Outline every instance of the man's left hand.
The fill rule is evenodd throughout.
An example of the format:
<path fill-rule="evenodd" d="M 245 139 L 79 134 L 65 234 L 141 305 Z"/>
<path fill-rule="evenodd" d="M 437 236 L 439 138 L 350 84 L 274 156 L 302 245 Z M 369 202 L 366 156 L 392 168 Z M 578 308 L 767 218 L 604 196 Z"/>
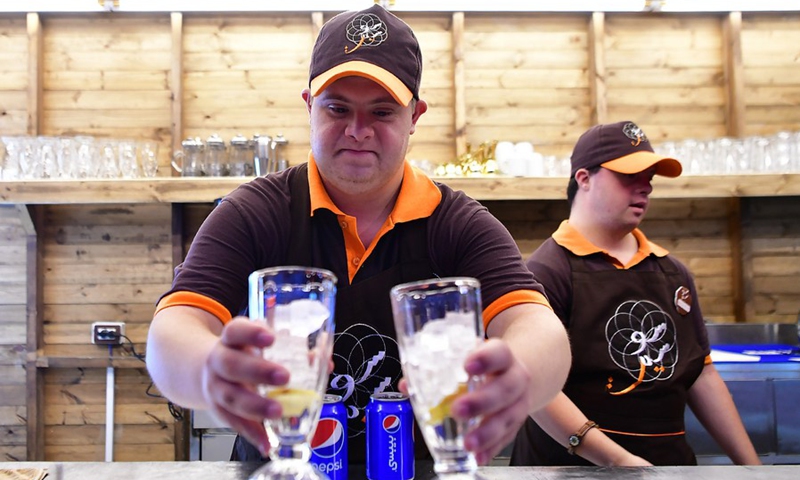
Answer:
<path fill-rule="evenodd" d="M 477 389 L 460 397 L 452 403 L 451 412 L 455 418 L 465 420 L 481 416 L 480 423 L 465 435 L 465 447 L 474 453 L 479 464 L 485 465 L 515 438 L 517 432 L 525 420 L 532 412 L 532 401 L 529 395 L 531 376 L 523 364 L 515 358 L 507 344 L 499 339 L 490 339 L 470 354 L 465 363 L 465 369 L 470 376 L 483 376 L 483 381 Z"/>

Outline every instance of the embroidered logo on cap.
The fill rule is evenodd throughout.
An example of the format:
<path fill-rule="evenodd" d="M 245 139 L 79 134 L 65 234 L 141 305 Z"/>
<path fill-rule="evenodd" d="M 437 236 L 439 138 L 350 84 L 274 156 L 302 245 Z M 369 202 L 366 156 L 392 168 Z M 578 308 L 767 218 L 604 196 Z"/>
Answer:
<path fill-rule="evenodd" d="M 623 132 L 626 136 L 632 140 L 631 145 L 637 146 L 643 141 L 647 142 L 648 140 L 642 129 L 633 123 L 626 123 L 623 127 Z"/>
<path fill-rule="evenodd" d="M 373 14 L 362 14 L 355 17 L 348 25 L 346 31 L 346 36 L 348 40 L 355 44 L 354 48 L 345 47 L 345 53 L 348 54 L 353 52 L 363 46 L 377 46 L 385 42 L 388 37 L 388 30 L 386 24 L 377 16 Z"/>

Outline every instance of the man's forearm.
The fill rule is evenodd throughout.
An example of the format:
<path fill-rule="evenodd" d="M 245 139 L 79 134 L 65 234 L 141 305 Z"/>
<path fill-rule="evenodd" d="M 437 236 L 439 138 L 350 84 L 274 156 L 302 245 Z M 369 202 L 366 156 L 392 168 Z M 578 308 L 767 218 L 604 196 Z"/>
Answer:
<path fill-rule="evenodd" d="M 222 325 L 217 318 L 204 311 L 190 307 L 176 306 L 162 310 L 154 318 L 148 334 L 147 351 L 147 366 L 151 377 L 161 393 L 173 402 L 184 407 L 202 409 L 208 408 L 202 390 L 202 374 L 204 365 L 209 353 L 218 340 Z"/>
<path fill-rule="evenodd" d="M 527 368 L 531 378 L 531 391 L 532 413 L 550 402 L 562 389 L 569 371 L 571 359 L 568 337 L 562 324 L 555 314 L 545 306 L 537 304 L 525 304 L 512 307 L 498 314 L 489 325 L 490 336 L 497 336 L 506 341 L 517 359 Z"/>

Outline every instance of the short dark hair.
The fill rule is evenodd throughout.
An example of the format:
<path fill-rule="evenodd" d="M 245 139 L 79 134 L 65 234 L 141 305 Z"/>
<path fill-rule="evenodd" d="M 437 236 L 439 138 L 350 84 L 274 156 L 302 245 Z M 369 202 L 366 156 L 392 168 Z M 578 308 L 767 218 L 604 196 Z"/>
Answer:
<path fill-rule="evenodd" d="M 569 180 L 567 188 L 567 198 L 569 207 L 571 208 L 573 204 L 574 199 L 578 189 L 578 185 L 574 175 L 572 175 Z M 601 166 L 597 165 L 586 169 L 591 176 L 598 172 Z"/>

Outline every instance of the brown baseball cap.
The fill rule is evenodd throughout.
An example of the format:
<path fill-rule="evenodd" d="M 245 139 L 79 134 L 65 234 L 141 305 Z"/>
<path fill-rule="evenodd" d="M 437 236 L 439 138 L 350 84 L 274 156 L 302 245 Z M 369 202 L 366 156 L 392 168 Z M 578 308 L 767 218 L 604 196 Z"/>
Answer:
<path fill-rule="evenodd" d="M 678 177 L 682 171 L 682 166 L 678 160 L 660 155 L 655 153 L 648 139 L 640 127 L 630 121 L 624 121 L 616 123 L 596 125 L 587 130 L 578 140 L 573 150 L 571 158 L 571 178 L 581 168 L 590 168 L 598 166 L 623 174 L 632 174 L 641 172 L 655 165 L 656 169 L 656 174 L 668 177 Z"/>
<path fill-rule="evenodd" d="M 382 86 L 403 106 L 407 106 L 412 98 L 418 99 L 422 68 L 422 57 L 418 42 L 411 28 L 404 22 L 378 4 L 364 10 L 344 12 L 335 16 L 323 25 L 313 49 L 310 65 L 309 87 L 312 95 L 316 96 L 336 80 L 348 76 L 360 76 L 374 81 Z"/>

